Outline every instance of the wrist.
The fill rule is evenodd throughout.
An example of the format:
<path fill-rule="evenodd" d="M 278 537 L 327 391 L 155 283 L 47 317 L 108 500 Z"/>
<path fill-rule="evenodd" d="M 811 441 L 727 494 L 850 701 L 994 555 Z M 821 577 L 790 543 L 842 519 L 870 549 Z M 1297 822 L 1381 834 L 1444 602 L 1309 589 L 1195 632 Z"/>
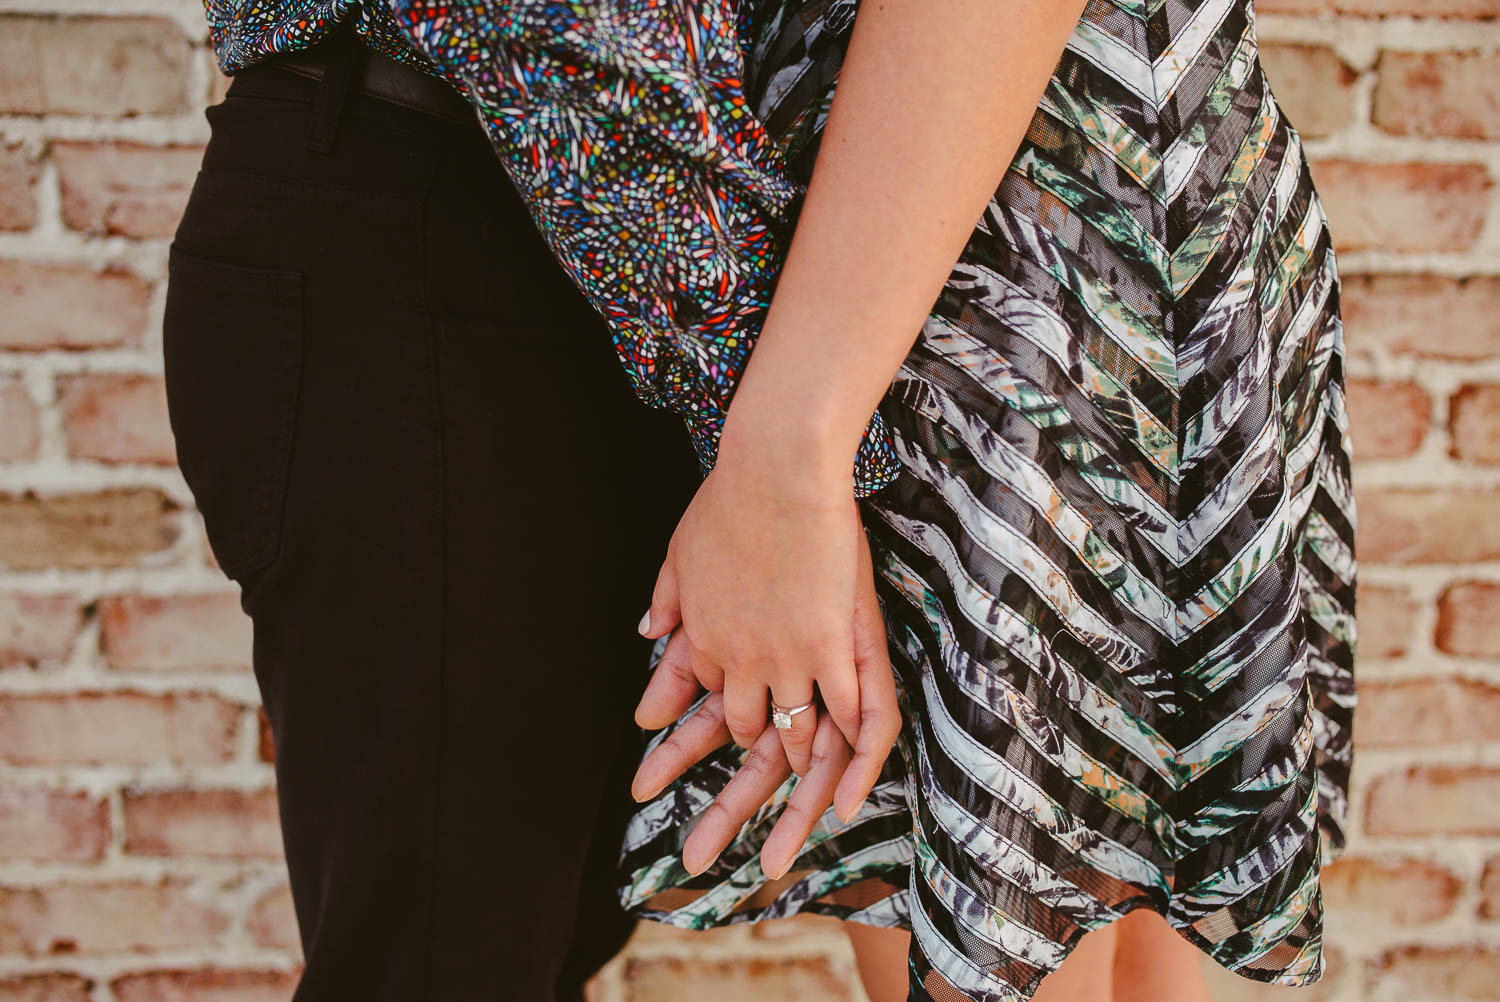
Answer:
<path fill-rule="evenodd" d="M 862 428 L 851 437 L 838 421 L 808 411 L 789 408 L 763 409 L 736 396 L 721 431 L 716 466 L 724 466 L 783 496 L 808 500 L 831 500 L 841 502 L 852 497 L 854 464 Z"/>

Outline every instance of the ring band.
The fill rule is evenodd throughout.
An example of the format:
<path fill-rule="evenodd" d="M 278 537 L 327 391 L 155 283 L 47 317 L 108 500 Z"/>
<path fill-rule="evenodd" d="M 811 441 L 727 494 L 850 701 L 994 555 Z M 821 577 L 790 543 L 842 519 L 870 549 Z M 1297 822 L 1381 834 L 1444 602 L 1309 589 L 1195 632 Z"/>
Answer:
<path fill-rule="evenodd" d="M 799 706 L 793 707 L 783 707 L 772 701 L 771 723 L 779 730 L 785 730 L 792 726 L 792 716 L 813 706 L 816 702 L 816 698 Z"/>

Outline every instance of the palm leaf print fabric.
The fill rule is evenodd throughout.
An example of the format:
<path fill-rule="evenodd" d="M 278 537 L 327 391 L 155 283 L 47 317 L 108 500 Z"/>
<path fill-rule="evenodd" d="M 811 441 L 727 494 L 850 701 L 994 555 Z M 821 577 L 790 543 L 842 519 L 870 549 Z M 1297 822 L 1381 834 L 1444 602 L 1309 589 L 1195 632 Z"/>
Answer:
<path fill-rule="evenodd" d="M 1220 964 L 1254 980 L 1300 986 L 1323 973 L 1320 867 L 1342 851 L 1351 751 L 1356 563 L 1338 271 L 1327 222 L 1298 139 L 1261 72 L 1251 0 L 1090 0 L 1058 63 L 1023 141 L 867 431 L 857 476 L 904 726 L 875 790 L 848 824 L 828 810 L 787 875 L 769 881 L 756 856 L 798 779 L 791 776 L 707 872 L 692 877 L 681 866 L 681 843 L 746 754 L 732 745 L 706 758 L 634 814 L 620 852 L 620 901 L 641 917 L 694 930 L 807 912 L 912 930 L 910 1000 L 1004 1002 L 1031 995 L 1085 933 L 1138 908 L 1153 909 Z M 406 32 L 476 103 L 502 158 L 566 268 L 611 323 L 624 367 L 643 398 L 682 409 L 710 466 L 713 427 L 754 335 L 811 167 L 857 8 L 856 0 L 649 0 L 445 4 L 390 0 Z"/>

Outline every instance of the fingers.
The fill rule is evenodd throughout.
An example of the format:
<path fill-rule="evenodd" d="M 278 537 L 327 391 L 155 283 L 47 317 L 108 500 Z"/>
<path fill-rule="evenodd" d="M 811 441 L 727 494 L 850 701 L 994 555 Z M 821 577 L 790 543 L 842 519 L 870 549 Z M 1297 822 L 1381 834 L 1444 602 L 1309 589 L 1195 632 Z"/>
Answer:
<path fill-rule="evenodd" d="M 653 639 L 658 638 L 677 626 L 681 620 L 681 613 L 678 584 L 675 568 L 675 552 L 670 541 L 668 551 L 657 576 L 649 606 L 641 620 L 637 630 L 641 635 Z"/>
<path fill-rule="evenodd" d="M 751 746 L 743 764 L 704 813 L 683 844 L 682 864 L 690 873 L 698 874 L 707 868 L 791 773 L 777 732 L 768 726 Z"/>
<path fill-rule="evenodd" d="M 722 693 L 711 692 L 697 711 L 657 745 L 640 763 L 631 786 L 631 794 L 638 803 L 653 798 L 694 764 L 731 740 L 724 722 Z"/>
<path fill-rule="evenodd" d="M 892 746 L 900 733 L 901 723 L 894 674 L 890 659 L 883 618 L 877 599 L 867 545 L 861 547 L 862 570 L 855 601 L 855 663 L 860 703 L 860 736 L 854 747 L 854 757 L 839 783 L 835 796 L 835 811 L 842 821 L 848 821 L 855 815 L 877 780 Z"/>
<path fill-rule="evenodd" d="M 684 631 L 679 629 L 668 640 L 658 664 L 651 674 L 635 712 L 634 718 L 637 725 L 645 730 L 656 730 L 666 726 L 679 718 L 700 694 L 700 680 L 696 674 L 691 656 L 691 646 Z"/>
<path fill-rule="evenodd" d="M 819 706 L 815 704 L 790 716 L 791 726 L 778 730 L 790 768 L 799 775 L 805 773 L 811 761 L 813 740 L 819 715 Z M 786 707 L 798 707 L 814 699 L 814 690 L 811 680 L 803 680 L 799 683 L 779 683 L 772 686 L 771 697 L 774 703 Z"/>
<path fill-rule="evenodd" d="M 840 730 L 828 715 L 820 715 L 814 740 L 812 764 L 807 774 L 799 780 L 787 804 L 761 849 L 761 867 L 768 877 L 778 878 L 788 871 L 817 823 L 832 802 L 835 785 L 850 761 L 851 751 Z"/>
<path fill-rule="evenodd" d="M 768 690 L 765 684 L 746 671 L 727 673 L 723 683 L 725 720 L 734 741 L 742 747 L 751 749 L 764 731 L 777 732 L 769 724 Z"/>

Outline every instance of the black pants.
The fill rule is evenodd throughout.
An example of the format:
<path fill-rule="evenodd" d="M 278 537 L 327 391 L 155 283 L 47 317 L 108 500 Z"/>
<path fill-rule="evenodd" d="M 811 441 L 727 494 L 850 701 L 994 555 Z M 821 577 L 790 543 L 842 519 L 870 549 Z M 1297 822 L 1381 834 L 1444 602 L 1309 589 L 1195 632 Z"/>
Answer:
<path fill-rule="evenodd" d="M 328 118 L 312 114 L 324 82 L 266 64 L 239 72 L 222 101 L 206 110 L 213 133 L 171 250 L 164 337 L 167 395 L 181 463 L 221 569 L 237 583 L 254 627 L 254 668 L 273 733 L 284 846 L 306 963 L 295 1002 L 581 999 L 580 984 L 617 950 L 633 926 L 613 895 L 613 869 L 642 738 L 630 717 L 645 680 L 649 642 L 635 633 L 671 532 L 700 479 L 681 418 L 635 399 L 601 320 L 565 276 L 540 238 L 482 131 L 355 91 Z"/>

